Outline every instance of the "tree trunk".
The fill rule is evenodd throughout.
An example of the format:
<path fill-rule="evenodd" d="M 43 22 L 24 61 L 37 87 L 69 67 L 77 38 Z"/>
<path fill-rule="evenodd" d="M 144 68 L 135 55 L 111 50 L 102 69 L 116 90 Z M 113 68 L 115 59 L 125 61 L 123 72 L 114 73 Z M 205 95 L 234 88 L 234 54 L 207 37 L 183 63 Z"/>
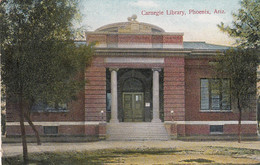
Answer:
<path fill-rule="evenodd" d="M 22 99 L 20 95 L 19 100 L 19 112 L 20 120 L 21 136 L 22 140 L 23 152 L 23 157 L 24 163 L 25 165 L 28 164 L 28 151 L 27 146 L 26 135 L 24 123 L 24 113 Z"/>
<path fill-rule="evenodd" d="M 238 128 L 238 143 L 242 142 L 241 141 L 241 121 L 242 113 L 240 109 L 239 111 L 239 115 Z"/>
<path fill-rule="evenodd" d="M 238 143 L 242 142 L 241 141 L 241 124 L 242 114 L 242 110 L 240 105 L 240 101 L 238 99 L 238 108 L 239 112 L 238 123 Z"/>
<path fill-rule="evenodd" d="M 25 117 L 27 121 L 33 130 L 35 134 L 37 141 L 37 145 L 41 145 L 40 137 L 38 131 L 35 126 L 31 120 L 29 115 L 25 113 Z"/>

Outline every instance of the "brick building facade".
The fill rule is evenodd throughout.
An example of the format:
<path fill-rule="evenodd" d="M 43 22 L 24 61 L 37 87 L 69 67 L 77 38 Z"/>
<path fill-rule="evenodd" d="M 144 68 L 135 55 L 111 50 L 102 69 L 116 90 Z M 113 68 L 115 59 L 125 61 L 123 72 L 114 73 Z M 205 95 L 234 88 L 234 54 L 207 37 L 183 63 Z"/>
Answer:
<path fill-rule="evenodd" d="M 32 112 L 32 118 L 41 135 L 90 136 L 111 139 L 123 139 L 130 136 L 129 131 L 133 139 L 144 130 L 148 131 L 141 136 L 144 139 L 149 136 L 150 138 L 159 139 L 162 137 L 156 137 L 156 131 L 164 129 L 168 137 L 171 135 L 181 137 L 197 135 L 232 135 L 237 134 L 237 123 L 238 116 L 232 104 L 232 97 L 227 94 L 223 89 L 228 90 L 229 82 L 228 78 L 220 87 L 214 87 L 214 83 L 220 83 L 219 79 L 213 79 L 211 62 L 214 62 L 214 56 L 229 47 L 207 44 L 204 42 L 183 42 L 183 33 L 169 33 L 158 27 L 150 24 L 137 22 L 134 17 L 127 22 L 110 24 L 97 29 L 96 31 L 86 33 L 86 40 L 84 43 L 96 42 L 96 49 L 94 58 L 90 67 L 86 68 L 84 77 L 87 81 L 85 86 L 85 90 L 79 93 L 79 99 L 68 104 L 67 110 L 63 111 L 38 111 Z M 7 103 L 7 136 L 16 135 L 20 135 L 20 130 L 16 107 Z M 242 134 L 247 135 L 257 135 L 256 110 L 251 111 L 243 114 L 242 125 Z M 27 123 L 26 128 L 27 134 L 33 134 L 33 132 Z M 158 126 L 158 130 L 154 129 Z"/>

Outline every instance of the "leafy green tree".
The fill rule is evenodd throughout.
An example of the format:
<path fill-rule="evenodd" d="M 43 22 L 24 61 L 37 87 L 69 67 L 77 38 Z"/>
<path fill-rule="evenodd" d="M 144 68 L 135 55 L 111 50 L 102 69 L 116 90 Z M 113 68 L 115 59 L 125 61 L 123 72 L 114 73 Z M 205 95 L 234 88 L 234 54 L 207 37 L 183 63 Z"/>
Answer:
<path fill-rule="evenodd" d="M 260 32 L 260 1 L 258 0 L 242 0 L 241 3 L 241 7 L 238 11 L 237 13 L 233 13 L 233 18 L 232 25 L 227 26 L 222 22 L 218 26 L 221 31 L 225 32 L 230 36 L 236 38 L 237 43 L 239 48 L 246 49 L 254 49 L 254 51 L 250 50 L 251 51 L 245 50 L 245 52 L 252 53 L 254 52 L 254 58 L 248 58 L 256 61 L 253 61 L 249 62 L 248 59 L 246 61 L 249 63 L 255 64 L 255 62 L 260 61 L 259 56 L 259 48 L 260 40 L 259 42 Z M 232 65 L 222 66 L 226 68 L 231 67 L 228 69 L 241 68 L 246 67 L 247 69 L 247 65 L 240 65 L 244 63 L 232 63 Z M 242 70 L 238 70 L 235 74 L 245 74 L 244 77 L 248 77 L 247 72 L 238 72 Z M 233 53 L 230 53 L 235 50 L 233 50 L 227 53 L 235 55 L 233 58 L 239 58 L 236 60 L 240 60 L 240 55 L 236 55 Z M 231 60 L 227 56 L 226 60 Z M 226 64 L 230 62 L 226 61 Z M 247 56 L 251 56 L 253 55 L 249 55 Z M 256 86 L 252 84 L 254 87 Z M 252 73 L 256 74 L 255 72 Z M 246 94 L 246 91 L 245 93 L 242 94 Z M 239 75 L 236 76 L 239 77 Z M 260 113 L 260 111 L 257 112 Z M 243 51 L 238 51 L 241 52 Z"/>
<path fill-rule="evenodd" d="M 8 100 L 18 104 L 24 160 L 25 164 L 28 163 L 28 159 L 26 137 L 24 123 L 24 117 L 32 127 L 38 138 L 38 144 L 40 144 L 39 134 L 30 118 L 30 110 L 35 103 L 43 102 L 52 105 L 59 103 L 67 103 L 77 96 L 78 92 L 84 87 L 83 73 L 86 66 L 90 63 L 93 52 L 91 45 L 77 45 L 74 40 L 75 31 L 72 23 L 79 14 L 77 7 L 77 0 L 54 0 L 50 1 L 40 0 L 3 0 L 1 3 L 1 27 L 0 31 L 1 35 L 2 73 L 2 77 L 3 83 L 6 87 L 6 92 L 8 96 Z"/>
<path fill-rule="evenodd" d="M 232 99 L 233 105 L 232 109 L 234 112 L 238 112 L 238 141 L 240 144 L 241 138 L 241 128 L 242 112 L 251 111 L 256 111 L 256 84 L 257 80 L 256 71 L 258 56 L 256 51 L 252 49 L 230 49 L 225 52 L 224 55 L 219 55 L 217 59 L 217 63 L 214 68 L 216 72 L 216 76 L 220 78 L 230 78 L 230 89 L 229 91 Z"/>
<path fill-rule="evenodd" d="M 260 1 L 258 0 L 242 0 L 241 3 L 241 7 L 238 11 L 238 13 L 233 13 L 233 17 L 234 19 L 231 26 L 225 26 L 223 22 L 219 25 L 218 26 L 222 31 L 227 33 L 232 37 L 237 38 L 237 41 L 240 46 L 247 48 L 254 48 L 258 49 L 260 44 L 259 38 L 260 36 Z"/>

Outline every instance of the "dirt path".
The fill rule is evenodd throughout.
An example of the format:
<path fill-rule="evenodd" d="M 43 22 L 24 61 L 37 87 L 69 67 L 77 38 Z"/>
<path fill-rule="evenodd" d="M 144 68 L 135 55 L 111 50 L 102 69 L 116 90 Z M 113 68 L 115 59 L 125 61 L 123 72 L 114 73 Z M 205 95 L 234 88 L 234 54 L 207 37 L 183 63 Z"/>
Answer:
<path fill-rule="evenodd" d="M 186 149 L 193 150 L 191 149 L 197 150 L 203 147 L 211 146 L 218 147 L 231 147 L 238 148 L 255 149 L 260 150 L 260 141 L 246 141 L 241 143 L 226 141 L 218 141 L 198 142 L 194 142 L 174 141 L 99 141 L 101 142 L 78 143 L 45 143 L 40 146 L 32 143 L 28 144 L 28 149 L 29 153 L 42 152 L 66 151 L 81 151 L 88 150 L 109 149 L 113 149 L 117 148 L 126 149 L 140 149 L 145 148 L 143 149 L 152 148 L 171 148 Z M 22 147 L 20 143 L 14 144 L 3 144 L 3 157 L 9 156 L 13 156 L 17 155 L 22 154 Z"/>

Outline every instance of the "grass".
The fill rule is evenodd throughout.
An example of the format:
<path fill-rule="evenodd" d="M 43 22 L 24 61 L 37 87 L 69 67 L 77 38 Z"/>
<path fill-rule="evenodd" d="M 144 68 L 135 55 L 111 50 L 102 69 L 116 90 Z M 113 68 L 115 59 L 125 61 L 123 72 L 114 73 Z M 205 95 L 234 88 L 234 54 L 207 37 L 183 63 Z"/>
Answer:
<path fill-rule="evenodd" d="M 162 149 L 155 148 L 137 149 L 113 149 L 90 151 L 85 151 L 79 152 L 75 151 L 71 152 L 53 152 L 39 153 L 29 154 L 30 164 L 33 165 L 80 165 L 84 164 L 91 165 L 114 164 L 113 163 L 117 164 L 124 163 L 125 158 L 134 157 L 138 157 L 158 155 L 165 155 L 165 156 L 169 155 L 178 156 L 190 154 L 190 155 L 194 154 L 211 155 L 227 155 L 232 157 L 239 155 L 260 155 L 260 150 L 246 149 L 236 148 L 214 147 L 206 147 L 199 150 L 178 150 L 174 148 Z M 23 165 L 22 156 L 11 157 L 3 158 L 3 165 Z M 214 161 L 204 158 L 199 157 L 197 158 L 184 159 L 179 162 L 192 163 L 205 163 L 214 164 Z"/>
<path fill-rule="evenodd" d="M 107 163 L 117 163 L 120 157 L 122 157 L 128 155 L 135 156 L 147 154 L 150 155 L 167 154 L 171 154 L 177 152 L 182 152 L 175 149 L 155 149 L 151 148 L 149 149 L 139 149 L 131 150 L 117 149 L 101 150 L 93 151 L 75 152 L 77 151 L 71 152 L 57 152 L 49 153 L 51 152 L 29 154 L 30 163 L 37 165 L 61 165 L 59 164 L 66 165 L 83 165 L 81 164 L 95 165 Z M 15 156 L 17 157 L 13 157 L 3 158 L 3 164 L 10 165 L 23 165 L 22 156 Z"/>
<path fill-rule="evenodd" d="M 235 155 L 259 155 L 260 157 L 260 150 L 254 149 L 239 148 L 229 147 L 206 147 L 213 152 L 212 153 L 212 154 L 217 155 L 232 155 L 230 156 Z"/>

